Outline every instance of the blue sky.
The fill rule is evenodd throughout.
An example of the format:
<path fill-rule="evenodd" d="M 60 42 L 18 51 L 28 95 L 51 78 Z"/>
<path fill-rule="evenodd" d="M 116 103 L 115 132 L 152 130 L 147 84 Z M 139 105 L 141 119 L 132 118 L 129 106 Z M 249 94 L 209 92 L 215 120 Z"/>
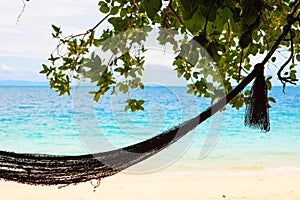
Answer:
<path fill-rule="evenodd" d="M 91 0 L 87 1 L 79 0 L 68 0 L 60 1 L 58 0 L 44 1 L 31 0 L 26 6 L 25 10 L 17 25 L 17 18 L 21 11 L 23 6 L 22 0 L 10 0 L 1 3 L 0 12 L 0 80 L 19 80 L 42 81 L 46 81 L 45 77 L 39 74 L 41 68 L 41 64 L 47 62 L 47 58 L 54 49 L 57 43 L 51 37 L 51 24 L 61 26 L 65 35 L 69 35 L 83 32 L 92 27 L 103 17 L 98 10 L 98 0 Z M 170 65 L 168 56 L 158 59 L 154 51 L 154 55 L 148 57 L 152 60 L 153 68 L 149 67 L 147 70 L 149 75 L 144 79 L 150 82 L 163 82 L 163 84 L 180 85 L 185 83 L 182 81 L 177 81 L 175 74 L 167 78 L 165 74 L 173 72 L 171 68 L 165 68 L 161 71 L 158 65 Z M 267 74 L 271 75 L 275 74 L 278 69 L 272 65 L 268 65 Z M 253 59 L 253 63 L 260 62 L 261 56 Z M 274 80 L 275 85 L 279 84 L 275 75 Z M 284 60 L 282 56 L 279 60 Z"/>

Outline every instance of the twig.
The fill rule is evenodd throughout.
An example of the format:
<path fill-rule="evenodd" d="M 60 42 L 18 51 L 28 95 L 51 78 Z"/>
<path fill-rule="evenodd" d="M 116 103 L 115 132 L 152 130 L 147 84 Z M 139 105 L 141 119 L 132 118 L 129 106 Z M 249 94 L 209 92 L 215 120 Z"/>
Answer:
<path fill-rule="evenodd" d="M 22 0 L 23 6 L 21 11 L 17 18 L 16 25 L 18 25 L 20 21 L 21 17 L 23 14 L 25 10 L 26 4 L 24 0 Z"/>
<path fill-rule="evenodd" d="M 231 33 L 230 23 L 228 20 L 227 24 L 228 34 L 228 40 L 229 38 L 228 43 L 230 44 L 232 40 Z"/>
<path fill-rule="evenodd" d="M 183 25 L 183 23 L 181 17 L 177 14 L 172 5 L 173 1 L 174 0 L 170 0 L 168 5 L 165 11 L 164 16 L 162 22 L 162 28 L 165 28 L 167 17 L 168 14 L 171 10 L 172 12 L 175 16 L 181 25 Z"/>
<path fill-rule="evenodd" d="M 265 35 L 265 33 L 264 35 L 260 29 L 259 31 L 261 35 L 262 35 L 266 42 L 267 49 L 269 50 L 269 43 Z"/>
<path fill-rule="evenodd" d="M 83 38 L 87 35 L 91 33 L 106 20 L 110 15 L 111 14 L 108 14 L 98 22 L 95 26 L 83 33 L 68 36 L 63 39 L 60 40 L 60 42 L 53 51 L 52 53 L 54 53 L 56 50 L 59 56 L 60 55 L 59 50 L 60 46 L 65 43 L 65 42 L 77 37 L 82 36 L 83 36 Z"/>
<path fill-rule="evenodd" d="M 165 28 L 167 17 L 167 16 L 170 11 L 170 6 L 172 2 L 172 0 L 170 0 L 168 5 L 164 13 L 164 16 L 162 20 L 162 28 Z"/>
<path fill-rule="evenodd" d="M 67 184 L 65 184 L 58 186 L 58 189 L 61 189 L 69 186 L 71 184 L 69 183 Z"/>
<path fill-rule="evenodd" d="M 240 60 L 238 74 L 238 78 L 237 82 L 239 83 L 241 78 L 241 72 L 243 59 L 244 55 L 243 56 L 244 52 L 244 49 L 242 49 L 240 56 Z"/>
<path fill-rule="evenodd" d="M 208 18 L 211 12 L 212 7 L 214 0 L 212 0 L 210 4 L 210 7 L 206 17 L 206 21 L 204 27 L 204 34 L 206 34 L 206 31 L 208 23 Z"/>
<path fill-rule="evenodd" d="M 298 0 L 295 1 L 289 6 L 293 8 L 292 15 L 294 15 L 297 11 L 300 4 L 300 1 Z"/>
<path fill-rule="evenodd" d="M 101 178 L 97 180 L 96 184 L 92 184 L 94 183 L 91 181 L 90 182 L 91 184 L 94 188 L 93 192 L 97 191 L 96 190 L 96 188 L 98 188 L 100 186 L 101 182 Z"/>
<path fill-rule="evenodd" d="M 174 14 L 178 20 L 181 25 L 183 25 L 182 19 L 181 18 L 174 9 L 171 3 L 169 5 L 169 6 L 171 10 Z M 171 2 L 173 1 L 169 1 Z"/>
<path fill-rule="evenodd" d="M 286 84 L 287 83 L 293 84 L 293 85 L 297 84 L 294 82 L 298 80 L 296 79 L 292 79 L 289 77 L 282 77 L 281 74 L 285 67 L 289 64 L 292 59 L 294 55 L 294 50 L 293 39 L 294 39 L 292 30 L 290 30 L 290 36 L 291 48 L 291 52 L 290 56 L 286 62 L 282 65 L 277 74 L 277 75 L 279 79 L 283 85 L 283 91 L 285 90 Z"/>
<path fill-rule="evenodd" d="M 110 15 L 111 14 L 108 14 L 102 19 L 92 28 L 83 33 L 75 35 L 72 35 L 65 38 L 67 40 L 73 39 L 73 38 L 81 36 L 84 36 L 92 32 L 107 19 Z"/>
<path fill-rule="evenodd" d="M 135 1 L 137 0 L 133 0 L 133 4 L 138 10 L 139 8 L 139 6 L 137 2 Z"/>
<path fill-rule="evenodd" d="M 289 58 L 282 53 L 283 52 L 288 52 L 288 50 L 279 50 L 278 53 L 285 59 Z"/>

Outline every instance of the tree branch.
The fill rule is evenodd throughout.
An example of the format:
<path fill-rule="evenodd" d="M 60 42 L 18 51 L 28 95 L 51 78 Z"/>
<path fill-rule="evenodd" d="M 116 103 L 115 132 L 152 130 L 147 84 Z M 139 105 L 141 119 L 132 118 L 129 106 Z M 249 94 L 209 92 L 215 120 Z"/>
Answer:
<path fill-rule="evenodd" d="M 172 0 L 170 0 L 169 7 L 174 14 L 181 25 L 183 25 L 182 19 L 181 18 L 174 9 L 172 5 Z"/>
<path fill-rule="evenodd" d="M 75 35 L 72 35 L 65 38 L 69 38 L 67 40 L 73 39 L 73 38 L 81 36 L 85 36 L 90 33 L 92 32 L 106 20 L 110 15 L 111 14 L 108 14 L 102 19 L 92 28 L 83 33 Z"/>
<path fill-rule="evenodd" d="M 170 11 L 172 11 L 172 13 L 173 13 L 180 24 L 183 25 L 183 23 L 181 17 L 177 14 L 172 5 L 173 1 L 174 0 L 170 0 L 168 5 L 165 11 L 164 16 L 162 22 L 162 28 L 165 28 L 167 17 L 167 16 Z"/>
<path fill-rule="evenodd" d="M 208 23 L 208 18 L 211 12 L 212 7 L 214 0 L 212 0 L 210 4 L 210 7 L 206 17 L 206 20 L 204 28 L 204 33 L 206 36 L 206 31 Z"/>
<path fill-rule="evenodd" d="M 83 33 L 68 36 L 63 39 L 61 39 L 59 44 L 56 47 L 53 52 L 57 51 L 58 55 L 62 57 L 59 52 L 59 49 L 61 45 L 74 38 L 81 36 L 83 36 L 83 38 L 87 35 L 91 33 L 105 21 L 110 15 L 111 14 L 108 14 L 98 22 L 95 26 Z"/>

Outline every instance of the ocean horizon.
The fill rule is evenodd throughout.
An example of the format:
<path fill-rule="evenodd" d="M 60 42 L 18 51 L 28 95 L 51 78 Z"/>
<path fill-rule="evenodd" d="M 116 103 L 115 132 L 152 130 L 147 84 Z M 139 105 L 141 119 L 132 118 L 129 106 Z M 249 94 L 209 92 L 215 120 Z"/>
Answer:
<path fill-rule="evenodd" d="M 92 102 L 92 96 L 88 94 L 89 87 L 83 87 L 73 91 L 71 96 L 60 96 L 46 86 L 0 86 L 1 101 L 0 108 L 0 150 L 22 153 L 36 153 L 66 155 L 75 155 L 107 151 L 127 146 L 150 138 L 195 116 L 210 105 L 210 100 L 202 98 L 198 99 L 191 95 L 186 94 L 187 87 L 166 86 L 148 87 L 144 90 L 138 90 L 131 93 L 132 97 L 137 99 L 141 98 L 146 100 L 144 112 L 140 111 L 134 113 L 124 112 L 125 102 L 128 96 L 120 94 L 115 96 L 105 95 L 98 103 Z M 270 110 L 271 129 L 269 133 L 264 133 L 259 130 L 254 130 L 244 126 L 244 117 L 245 107 L 239 110 L 234 109 L 228 106 L 226 110 L 203 123 L 178 142 L 160 153 L 156 156 L 138 165 L 133 171 L 151 171 L 172 166 L 176 169 L 224 169 L 228 168 L 239 169 L 264 169 L 271 168 L 300 170 L 300 87 L 287 87 L 285 95 L 282 91 L 282 87 L 275 86 L 269 95 L 277 100 Z"/>

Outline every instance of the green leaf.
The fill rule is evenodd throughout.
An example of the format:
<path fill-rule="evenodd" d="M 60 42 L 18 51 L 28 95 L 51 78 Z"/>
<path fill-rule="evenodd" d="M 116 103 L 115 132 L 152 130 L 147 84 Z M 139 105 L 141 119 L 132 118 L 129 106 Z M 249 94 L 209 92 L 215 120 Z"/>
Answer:
<path fill-rule="evenodd" d="M 296 78 L 296 74 L 295 70 L 292 70 L 290 73 L 290 78 L 292 79 L 296 79 L 297 77 Z"/>
<path fill-rule="evenodd" d="M 103 1 L 99 1 L 98 5 L 101 6 L 107 5 L 107 3 Z"/>
<path fill-rule="evenodd" d="M 244 33 L 243 33 L 239 41 L 239 43 L 242 49 L 246 48 L 252 41 L 252 36 L 250 32 L 246 32 Z"/>
<path fill-rule="evenodd" d="M 137 103 L 138 105 L 142 105 L 146 102 L 143 100 L 138 100 Z"/>
<path fill-rule="evenodd" d="M 108 19 L 108 22 L 111 23 L 114 27 L 115 31 L 122 31 L 126 30 L 129 22 L 129 20 L 130 19 L 126 18 L 123 20 L 122 18 L 118 17 L 112 17 Z"/>
<path fill-rule="evenodd" d="M 101 43 L 101 40 L 99 39 L 94 39 L 93 44 L 97 47 L 99 47 Z"/>
<path fill-rule="evenodd" d="M 43 69 L 45 70 L 49 70 L 48 66 L 44 64 L 42 64 Z"/>
<path fill-rule="evenodd" d="M 227 22 L 228 22 L 229 19 L 232 18 L 233 14 L 231 10 L 227 7 L 223 8 L 225 9 L 219 9 L 218 12 L 217 18 L 216 18 L 214 23 L 218 26 L 221 31 L 223 29 L 223 25 Z"/>
<path fill-rule="evenodd" d="M 268 97 L 268 102 L 276 103 L 276 100 L 272 97 Z"/>
<path fill-rule="evenodd" d="M 211 95 L 210 94 L 206 92 L 204 95 L 205 98 L 209 98 Z"/>
<path fill-rule="evenodd" d="M 120 7 L 117 6 L 112 8 L 110 13 L 111 15 L 115 15 L 119 12 L 120 8 Z"/>
<path fill-rule="evenodd" d="M 266 85 L 268 90 L 271 90 L 272 89 L 272 85 L 271 81 L 270 81 L 272 77 L 268 77 L 266 80 Z"/>
<path fill-rule="evenodd" d="M 41 74 L 45 74 L 48 73 L 49 69 L 47 65 L 43 64 L 42 63 L 43 70 L 40 71 Z"/>
<path fill-rule="evenodd" d="M 183 16 L 183 22 L 187 29 L 194 35 L 198 33 L 204 26 L 206 22 L 206 20 L 205 15 L 204 17 L 200 11 L 199 13 L 197 9 L 194 11 L 193 12 L 192 17 L 185 19 Z"/>
<path fill-rule="evenodd" d="M 131 105 L 130 109 L 131 109 L 132 112 L 135 112 L 137 109 L 135 105 Z"/>
<path fill-rule="evenodd" d="M 148 17 L 152 20 L 153 20 L 156 13 L 161 9 L 162 5 L 162 0 L 145 0 L 145 6 Z"/>
<path fill-rule="evenodd" d="M 100 11 L 105 14 L 109 12 L 110 10 L 110 8 L 106 5 L 104 5 L 100 7 Z"/>
<path fill-rule="evenodd" d="M 127 9 L 126 8 L 122 8 L 120 12 L 120 15 L 122 18 L 126 16 L 127 14 Z"/>
<path fill-rule="evenodd" d="M 185 73 L 184 76 L 186 80 L 189 80 L 191 78 L 191 74 L 189 73 Z"/>
<path fill-rule="evenodd" d="M 239 100 L 237 101 L 232 105 L 236 108 L 239 109 L 243 107 L 244 103 L 243 101 Z"/>
<path fill-rule="evenodd" d="M 124 69 L 120 67 L 117 68 L 113 71 L 121 73 L 122 75 L 124 73 Z"/>
<path fill-rule="evenodd" d="M 244 19 L 243 22 L 248 25 L 250 25 L 254 24 L 254 23 L 256 20 L 258 16 L 258 10 L 256 8 L 252 7 L 250 7 L 250 9 L 249 7 L 245 13 L 244 12 L 243 19 Z"/>
<path fill-rule="evenodd" d="M 143 87 L 145 87 L 143 83 L 140 82 L 139 85 L 140 88 L 143 89 L 145 88 Z"/>
<path fill-rule="evenodd" d="M 296 57 L 297 61 L 299 61 L 300 63 L 300 54 L 297 54 Z"/>
<path fill-rule="evenodd" d="M 128 105 L 126 105 L 124 110 L 125 110 L 126 113 L 130 108 L 130 106 Z"/>
<path fill-rule="evenodd" d="M 193 72 L 193 77 L 196 79 L 198 79 L 198 75 L 201 73 L 198 72 Z"/>
<path fill-rule="evenodd" d="M 215 44 L 217 43 L 211 42 L 208 46 L 206 50 L 207 50 L 207 52 L 211 57 L 214 61 L 218 62 L 220 59 L 221 58 L 219 54 L 218 53 L 218 46 Z"/>
<path fill-rule="evenodd" d="M 94 99 L 97 103 L 99 101 L 101 94 L 100 92 L 97 92 L 94 97 Z"/>
<path fill-rule="evenodd" d="M 53 30 L 57 33 L 61 32 L 60 31 L 60 28 L 54 25 L 52 25 Z"/>
<path fill-rule="evenodd" d="M 249 96 L 251 94 L 251 90 L 247 90 L 243 93 L 247 96 Z"/>
<path fill-rule="evenodd" d="M 127 85 L 123 85 L 123 93 L 127 93 L 129 89 L 129 86 Z"/>

